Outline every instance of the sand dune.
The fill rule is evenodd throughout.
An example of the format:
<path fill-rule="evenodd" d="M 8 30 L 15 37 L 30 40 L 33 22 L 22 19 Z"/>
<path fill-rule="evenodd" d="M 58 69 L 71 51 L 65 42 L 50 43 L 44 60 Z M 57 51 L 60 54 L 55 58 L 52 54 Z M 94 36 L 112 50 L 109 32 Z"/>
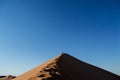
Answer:
<path fill-rule="evenodd" d="M 63 54 L 61 55 L 56 57 L 41 65 L 27 72 L 22 75 L 18 76 L 19 77 L 12 79 L 15 80 L 120 80 L 120 76 L 114 74 L 102 69 L 86 63 L 75 58 L 67 54 Z"/>
<path fill-rule="evenodd" d="M 0 76 L 0 80 L 13 80 L 11 79 L 15 78 L 15 76 L 9 75 L 7 76 Z"/>

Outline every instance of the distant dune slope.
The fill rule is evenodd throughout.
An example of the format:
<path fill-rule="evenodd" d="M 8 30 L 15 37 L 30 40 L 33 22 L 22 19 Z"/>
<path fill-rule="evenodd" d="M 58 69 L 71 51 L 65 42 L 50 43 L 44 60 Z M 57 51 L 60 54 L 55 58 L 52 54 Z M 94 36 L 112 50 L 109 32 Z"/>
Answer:
<path fill-rule="evenodd" d="M 64 53 L 64 54 L 61 55 L 56 57 L 41 65 L 27 72 L 22 75 L 18 76 L 19 77 L 12 79 L 15 80 L 120 80 L 120 76 L 117 75 L 109 72 L 100 68 L 94 66 L 79 60 L 69 55 Z"/>
<path fill-rule="evenodd" d="M 0 76 L 0 80 L 13 80 L 11 79 L 15 78 L 15 76 L 9 75 L 7 76 Z"/>

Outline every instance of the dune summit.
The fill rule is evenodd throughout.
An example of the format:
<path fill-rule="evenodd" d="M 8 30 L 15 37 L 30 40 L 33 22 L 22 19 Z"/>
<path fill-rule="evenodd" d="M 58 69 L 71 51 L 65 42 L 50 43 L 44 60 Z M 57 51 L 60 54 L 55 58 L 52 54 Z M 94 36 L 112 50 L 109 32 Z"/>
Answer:
<path fill-rule="evenodd" d="M 102 69 L 89 64 L 79 60 L 69 55 L 64 53 L 65 54 L 61 54 L 61 55 L 56 57 L 41 65 L 21 75 L 14 79 L 12 80 L 120 80 L 120 76 L 116 75 L 112 73 Z"/>

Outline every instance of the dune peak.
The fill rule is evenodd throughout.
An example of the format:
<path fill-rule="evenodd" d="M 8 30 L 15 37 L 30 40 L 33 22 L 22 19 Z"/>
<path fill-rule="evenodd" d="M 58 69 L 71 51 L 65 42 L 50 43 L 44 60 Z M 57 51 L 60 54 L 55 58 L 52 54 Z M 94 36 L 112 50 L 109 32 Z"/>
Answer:
<path fill-rule="evenodd" d="M 60 55 L 54 58 L 39 66 L 21 75 L 14 79 L 12 80 L 120 80 L 120 77 L 119 76 L 112 73 L 103 69 L 97 67 L 90 64 L 84 62 L 66 53 L 61 53 Z"/>

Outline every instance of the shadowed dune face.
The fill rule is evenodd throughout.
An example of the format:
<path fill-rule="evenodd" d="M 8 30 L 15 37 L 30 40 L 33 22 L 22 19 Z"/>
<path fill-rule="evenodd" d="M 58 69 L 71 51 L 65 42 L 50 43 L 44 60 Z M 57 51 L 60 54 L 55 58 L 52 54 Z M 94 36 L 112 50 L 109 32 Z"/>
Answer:
<path fill-rule="evenodd" d="M 56 64 L 58 65 L 61 70 L 65 75 L 70 77 L 71 80 L 81 80 L 79 79 L 84 80 L 120 80 L 120 77 L 114 74 L 99 68 L 84 62 L 77 59 L 69 55 L 65 54 L 63 55 L 59 58 L 59 59 Z"/>
<path fill-rule="evenodd" d="M 29 71 L 18 77 L 12 80 L 120 80 L 120 77 L 114 74 L 99 68 L 94 66 L 81 61 L 71 56 L 66 54 L 63 54 L 59 56 L 50 60 L 47 62 L 39 66 L 34 69 Z"/>
<path fill-rule="evenodd" d="M 0 78 L 5 78 L 7 76 L 0 76 Z"/>

